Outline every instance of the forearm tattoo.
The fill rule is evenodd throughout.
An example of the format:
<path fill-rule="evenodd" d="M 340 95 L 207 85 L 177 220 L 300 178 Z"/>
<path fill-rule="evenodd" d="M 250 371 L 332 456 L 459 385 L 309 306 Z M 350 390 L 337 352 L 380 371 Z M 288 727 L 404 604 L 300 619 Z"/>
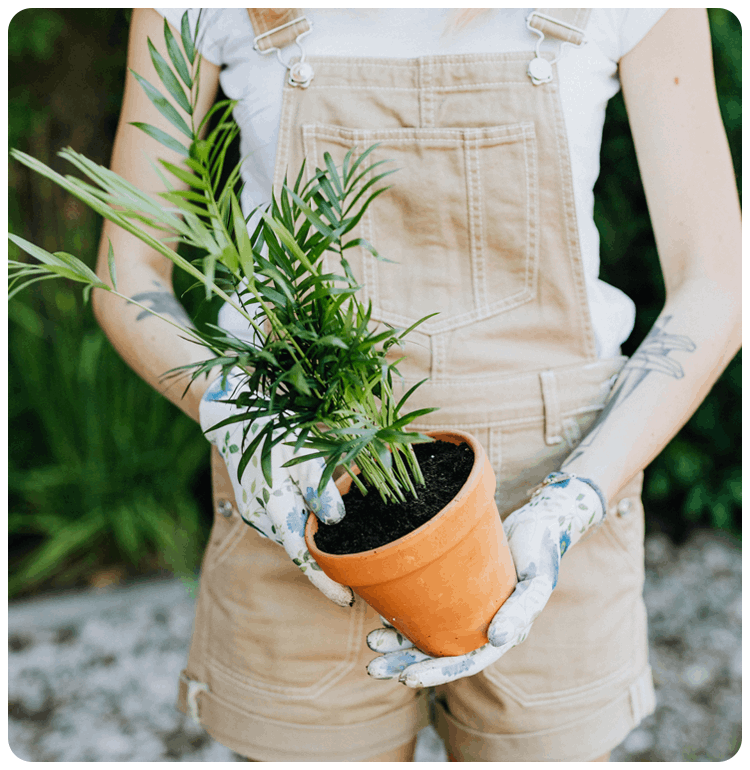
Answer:
<path fill-rule="evenodd" d="M 684 375 L 684 371 L 680 363 L 670 356 L 674 351 L 693 352 L 696 348 L 695 343 L 687 336 L 666 333 L 665 328 L 672 318 L 671 314 L 658 319 L 645 339 L 624 367 L 618 379 L 616 387 L 591 429 L 574 454 L 567 458 L 562 467 L 576 459 L 582 454 L 582 450 L 591 444 L 611 413 L 620 407 L 652 372 L 666 374 L 676 379 L 681 379 Z"/>
<path fill-rule="evenodd" d="M 159 281 L 153 281 L 154 286 L 158 288 L 153 291 L 140 293 L 132 296 L 133 301 L 149 306 L 154 312 L 171 317 L 177 322 L 185 326 L 193 327 L 191 320 L 184 308 L 174 295 L 170 292 Z M 139 321 L 150 316 L 149 312 L 145 310 L 141 310 L 136 317 L 135 321 Z"/>

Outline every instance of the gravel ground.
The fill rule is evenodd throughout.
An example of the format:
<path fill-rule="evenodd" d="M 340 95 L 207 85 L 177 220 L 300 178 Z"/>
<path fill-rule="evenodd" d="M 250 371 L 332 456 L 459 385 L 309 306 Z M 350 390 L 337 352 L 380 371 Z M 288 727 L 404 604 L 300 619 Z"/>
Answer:
<path fill-rule="evenodd" d="M 175 708 L 177 677 L 186 660 L 193 619 L 193 587 L 176 580 L 134 584 L 106 591 L 37 598 L 9 606 L 9 746 L 17 757 L 27 761 L 239 761 L 243 758 L 216 742 Z M 651 660 L 657 689 L 657 709 L 612 753 L 612 761 L 722 761 L 734 755 L 741 742 L 741 552 L 738 543 L 701 530 L 679 549 L 663 536 L 650 536 L 646 542 L 647 572 L 645 595 L 650 621 Z M 416 761 L 445 761 L 445 754 L 433 728 L 426 728 L 419 737 Z"/>

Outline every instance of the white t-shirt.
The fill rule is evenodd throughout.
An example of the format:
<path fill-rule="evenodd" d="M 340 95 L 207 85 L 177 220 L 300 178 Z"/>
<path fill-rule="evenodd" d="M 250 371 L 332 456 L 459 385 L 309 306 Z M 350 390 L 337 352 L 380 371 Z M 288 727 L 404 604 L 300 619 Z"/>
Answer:
<path fill-rule="evenodd" d="M 599 358 L 615 357 L 634 327 L 635 305 L 624 293 L 599 279 L 599 236 L 593 218 L 593 188 L 598 176 L 602 131 L 607 101 L 619 91 L 618 61 L 646 35 L 667 9 L 615 9 L 593 8 L 586 29 L 587 43 L 579 48 L 545 39 L 541 51 L 561 54 L 558 66 L 562 107 L 570 149 L 574 195 L 586 285 Z M 462 29 L 451 26 L 451 9 L 306 9 L 314 30 L 302 41 L 307 56 L 414 57 L 445 54 L 533 51 L 539 37 L 526 27 L 525 19 L 532 9 L 490 9 Z M 248 158 L 243 167 L 243 208 L 246 212 L 270 199 L 285 70 L 273 54 L 263 56 L 252 50 L 254 33 L 245 8 L 203 9 L 201 54 L 208 60 L 223 67 L 219 79 L 226 96 L 239 102 L 233 114 L 241 130 L 241 156 Z M 238 334 L 237 319 L 228 306 L 220 313 L 219 324 Z M 156 9 L 178 30 L 185 9 Z M 285 57 L 299 52 L 293 45 L 283 52 Z M 193 25 L 199 9 L 192 9 L 189 17 Z"/>

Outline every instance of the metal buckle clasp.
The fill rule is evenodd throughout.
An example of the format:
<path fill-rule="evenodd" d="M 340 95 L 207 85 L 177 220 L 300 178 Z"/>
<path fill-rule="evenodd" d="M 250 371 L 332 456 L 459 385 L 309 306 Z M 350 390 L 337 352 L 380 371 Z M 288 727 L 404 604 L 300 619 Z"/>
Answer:
<path fill-rule="evenodd" d="M 558 61 L 562 54 L 562 46 L 567 45 L 576 46 L 585 45 L 587 41 L 585 35 L 585 31 L 568 23 L 537 11 L 533 11 L 526 17 L 526 25 L 529 30 L 539 36 L 535 49 L 536 56 L 528 63 L 527 72 L 534 86 L 552 81 L 552 65 Z M 578 44 L 562 41 L 560 48 L 560 53 L 551 61 L 541 56 L 541 45 L 545 37 L 543 32 L 530 26 L 534 16 L 544 20 L 552 22 L 572 31 L 580 33 L 582 37 L 582 43 Z"/>
<path fill-rule="evenodd" d="M 314 71 L 311 65 L 305 61 L 305 52 L 300 41 L 312 32 L 312 24 L 306 16 L 302 16 L 255 37 L 253 43 L 254 50 L 262 55 L 266 55 L 275 52 L 278 60 L 289 72 L 288 81 L 290 85 L 302 88 L 307 88 L 314 76 Z M 280 49 L 275 46 L 265 50 L 260 50 L 258 45 L 260 41 L 286 28 L 303 21 L 308 23 L 309 28 L 296 37 L 295 44 L 299 49 L 300 57 L 290 57 L 287 63 L 283 60 Z"/>

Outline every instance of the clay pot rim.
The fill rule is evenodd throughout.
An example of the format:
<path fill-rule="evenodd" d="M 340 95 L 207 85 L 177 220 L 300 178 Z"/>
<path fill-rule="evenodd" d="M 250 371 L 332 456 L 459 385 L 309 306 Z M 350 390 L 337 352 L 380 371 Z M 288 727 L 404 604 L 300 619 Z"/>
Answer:
<path fill-rule="evenodd" d="M 367 556 L 384 556 L 411 544 L 415 540 L 424 536 L 424 532 L 428 527 L 434 529 L 440 526 L 441 520 L 449 516 L 456 507 L 462 504 L 464 499 L 471 489 L 477 485 L 479 477 L 483 473 L 485 464 L 482 460 L 487 455 L 478 440 L 470 433 L 453 428 L 422 431 L 425 435 L 433 437 L 437 440 L 450 436 L 458 438 L 456 444 L 465 443 L 471 447 L 474 455 L 474 461 L 469 475 L 455 496 L 433 517 L 411 532 L 393 541 L 369 550 L 343 554 L 333 554 L 320 550 L 315 543 L 313 536 L 318 528 L 318 519 L 313 515 L 309 516 L 306 528 L 310 529 L 308 548 L 314 557 L 316 553 L 323 555 L 328 562 L 341 564 L 353 559 L 360 559 Z"/>

